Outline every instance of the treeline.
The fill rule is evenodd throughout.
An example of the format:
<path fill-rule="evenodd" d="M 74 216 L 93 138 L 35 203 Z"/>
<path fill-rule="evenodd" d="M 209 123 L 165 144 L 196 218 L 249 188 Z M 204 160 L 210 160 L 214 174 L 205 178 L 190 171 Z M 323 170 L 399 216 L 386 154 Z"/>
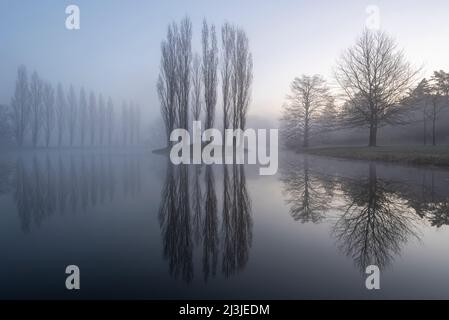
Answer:
<path fill-rule="evenodd" d="M 332 168 L 331 174 L 327 162 L 319 163 L 309 158 L 303 157 L 288 160 L 281 168 L 281 179 L 286 200 L 292 218 L 302 223 L 331 223 L 331 233 L 341 251 L 353 259 L 363 273 L 369 264 L 374 264 L 382 269 L 388 266 L 400 252 L 404 244 L 410 239 L 419 239 L 420 235 L 418 227 L 424 224 L 428 227 L 440 228 L 449 225 L 449 202 L 444 179 L 436 172 L 405 169 L 400 173 L 397 168 L 388 168 L 378 165 L 374 162 L 342 165 Z M 396 172 L 396 178 L 392 173 Z"/>
<path fill-rule="evenodd" d="M 219 53 L 215 26 L 203 21 L 201 41 L 202 54 L 192 52 L 192 24 L 188 16 L 178 24 L 174 22 L 168 26 L 166 39 L 161 43 L 161 61 L 157 89 L 161 107 L 161 111 L 166 133 L 167 145 L 170 145 L 169 137 L 173 129 L 178 128 L 189 129 L 189 118 L 203 122 L 206 129 L 212 128 L 215 123 L 216 108 L 218 98 L 217 94 L 220 78 L 221 80 L 221 90 L 222 124 L 223 128 L 245 129 L 253 76 L 252 71 L 253 67 L 248 38 L 244 30 L 228 23 L 224 24 L 221 29 L 221 44 Z"/>
<path fill-rule="evenodd" d="M 0 138 L 12 140 L 20 147 L 30 144 L 34 147 L 50 146 L 67 147 L 84 147 L 126 145 L 133 145 L 141 143 L 141 111 L 140 106 L 132 102 L 123 102 L 120 110 L 115 107 L 111 98 L 105 99 L 101 93 L 97 95 L 92 91 L 88 92 L 82 87 L 77 91 L 72 84 L 66 92 L 60 82 L 55 89 L 50 82 L 43 80 L 35 70 L 29 79 L 26 67 L 22 65 L 18 67 L 15 90 L 9 106 L 1 106 L 0 111 Z"/>
<path fill-rule="evenodd" d="M 291 85 L 291 91 L 283 108 L 282 125 L 281 129 L 285 144 L 291 148 L 308 148 L 311 142 L 327 139 L 327 144 L 340 131 L 350 131 L 356 128 L 364 128 L 368 138 L 368 146 L 378 145 L 379 128 L 388 127 L 387 134 L 394 135 L 394 128 L 410 126 L 409 139 L 414 141 L 416 137 L 416 126 L 422 123 L 422 144 L 438 145 L 438 120 L 449 106 L 449 73 L 436 70 L 430 79 L 424 79 L 417 84 L 417 76 L 420 70 L 414 67 L 406 60 L 403 52 L 399 50 L 396 42 L 384 32 L 379 31 L 365 30 L 354 45 L 344 52 L 334 67 L 334 80 L 338 84 L 334 91 L 321 75 L 306 76 L 295 78 Z"/>
<path fill-rule="evenodd" d="M 101 154 L 95 153 L 73 153 L 52 158 L 48 153 L 44 158 L 34 155 L 30 158 L 20 157 L 16 161 L 4 162 L 0 165 L 0 195 L 11 194 L 15 204 L 21 227 L 23 232 L 27 233 L 36 227 L 40 227 L 45 220 L 57 214 L 88 212 L 98 206 L 111 203 L 115 200 L 122 201 L 129 198 L 135 198 L 140 194 L 142 185 L 142 176 L 140 158 L 126 156 L 115 159 L 107 153 Z"/>

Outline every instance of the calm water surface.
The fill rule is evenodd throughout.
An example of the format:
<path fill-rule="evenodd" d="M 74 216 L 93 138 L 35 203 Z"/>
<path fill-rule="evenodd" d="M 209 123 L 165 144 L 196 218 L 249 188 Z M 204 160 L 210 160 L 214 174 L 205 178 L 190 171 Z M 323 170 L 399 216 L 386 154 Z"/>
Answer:
<path fill-rule="evenodd" d="M 77 152 L 9 152 L 0 156 L 0 249 L 2 256 L 0 271 L 0 298 L 211 298 L 231 299 L 248 298 L 292 299 L 309 298 L 449 298 L 449 170 L 409 167 L 387 164 L 338 160 L 282 153 L 278 174 L 274 176 L 259 176 L 257 166 L 170 166 L 165 157 L 136 150 L 131 151 Z M 377 264 L 381 270 L 381 291 L 365 290 L 365 266 Z M 65 266 L 77 264 L 81 271 L 81 291 L 65 290 Z"/>

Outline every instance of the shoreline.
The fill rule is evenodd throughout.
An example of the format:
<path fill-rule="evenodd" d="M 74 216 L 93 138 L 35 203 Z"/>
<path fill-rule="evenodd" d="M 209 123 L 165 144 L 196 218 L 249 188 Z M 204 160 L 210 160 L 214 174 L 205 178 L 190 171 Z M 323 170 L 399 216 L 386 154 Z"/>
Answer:
<path fill-rule="evenodd" d="M 412 165 L 428 166 L 449 167 L 449 146 L 414 146 L 385 146 L 371 147 L 351 146 L 329 147 L 322 147 L 303 149 L 297 152 L 306 154 L 352 160 L 379 161 L 405 164 Z"/>

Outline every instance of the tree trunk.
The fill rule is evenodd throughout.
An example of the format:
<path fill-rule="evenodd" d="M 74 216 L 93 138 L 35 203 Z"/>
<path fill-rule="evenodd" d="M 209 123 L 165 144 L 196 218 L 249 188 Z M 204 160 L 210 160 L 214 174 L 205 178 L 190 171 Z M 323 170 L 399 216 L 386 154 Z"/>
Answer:
<path fill-rule="evenodd" d="M 423 122 L 424 120 L 423 136 L 423 142 L 425 146 L 427 143 L 427 123 L 425 115 L 424 114 Z"/>
<path fill-rule="evenodd" d="M 369 140 L 369 147 L 373 147 L 377 146 L 377 123 L 376 125 L 373 121 L 370 125 Z"/>
<path fill-rule="evenodd" d="M 434 113 L 432 124 L 432 145 L 435 146 L 436 146 L 436 116 Z"/>
<path fill-rule="evenodd" d="M 306 114 L 304 122 L 304 127 L 303 144 L 303 148 L 305 148 L 309 147 L 309 118 L 308 113 L 306 110 Z"/>
<path fill-rule="evenodd" d="M 306 126 L 304 131 L 303 144 L 303 148 L 305 148 L 309 147 L 309 130 L 307 126 Z"/>

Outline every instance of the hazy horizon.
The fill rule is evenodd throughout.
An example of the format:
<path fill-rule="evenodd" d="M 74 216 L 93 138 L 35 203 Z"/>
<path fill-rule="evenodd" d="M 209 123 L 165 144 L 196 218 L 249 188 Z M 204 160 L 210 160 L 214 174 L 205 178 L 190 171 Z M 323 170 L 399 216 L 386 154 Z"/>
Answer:
<path fill-rule="evenodd" d="M 306 1 L 259 2 L 253 1 L 229 1 L 225 3 L 201 1 L 136 1 L 131 5 L 116 1 L 101 2 L 83 1 L 41 1 L 38 8 L 29 1 L 3 1 L 0 5 L 0 40 L 3 57 L 0 61 L 0 104 L 9 104 L 13 92 L 17 69 L 20 64 L 26 65 L 30 74 L 34 69 L 45 79 L 55 84 L 60 81 L 66 89 L 72 83 L 78 90 L 81 86 L 107 96 L 111 96 L 117 105 L 124 99 L 139 102 L 149 120 L 159 116 L 159 103 L 156 92 L 156 82 L 159 70 L 160 56 L 160 44 L 165 36 L 167 25 L 187 15 L 192 19 L 194 51 L 199 51 L 202 20 L 215 24 L 219 35 L 219 28 L 226 20 L 244 28 L 247 32 L 254 61 L 254 79 L 249 118 L 277 119 L 292 79 L 303 74 L 321 74 L 332 84 L 332 69 L 341 52 L 352 44 L 365 26 L 367 16 L 366 9 L 369 4 L 378 6 L 380 14 L 380 27 L 394 38 L 412 64 L 423 67 L 422 76 L 429 76 L 434 70 L 449 69 L 449 62 L 443 55 L 449 48 L 445 36 L 449 31 L 449 26 L 441 23 L 449 7 L 449 3 L 442 1 L 421 2 L 351 1 L 343 4 L 332 1 L 317 3 Z M 70 4 L 77 4 L 81 12 L 81 29 L 72 31 L 65 29 L 65 7 Z"/>

